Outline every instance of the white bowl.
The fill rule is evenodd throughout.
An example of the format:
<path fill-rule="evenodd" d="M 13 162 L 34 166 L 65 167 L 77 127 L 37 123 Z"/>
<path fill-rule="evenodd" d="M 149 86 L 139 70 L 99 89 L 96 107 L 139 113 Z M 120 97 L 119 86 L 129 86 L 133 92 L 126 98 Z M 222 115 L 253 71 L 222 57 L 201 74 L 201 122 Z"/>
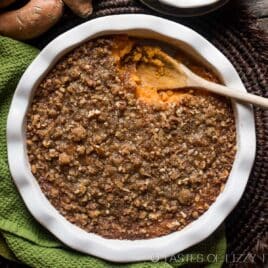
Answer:
<path fill-rule="evenodd" d="M 25 116 L 36 87 L 47 73 L 62 56 L 80 44 L 90 39 L 108 34 L 123 33 L 166 41 L 176 46 L 187 47 L 187 50 L 203 59 L 206 59 L 206 64 L 213 66 L 221 76 L 225 84 L 238 90 L 246 91 L 235 69 L 225 56 L 216 48 L 199 34 L 184 26 L 167 20 L 152 16 L 137 15 L 116 15 L 99 18 L 85 23 L 59 36 L 44 48 L 24 73 L 16 89 L 9 112 L 7 126 L 8 158 L 10 170 L 15 183 L 28 209 L 39 222 L 64 243 L 70 247 L 82 252 L 103 258 L 107 260 L 119 262 L 130 262 L 165 258 L 181 251 L 203 240 L 215 231 L 239 201 L 243 193 L 253 164 L 255 153 L 255 129 L 253 113 L 251 106 L 233 103 L 236 120 L 237 134 L 237 144 L 238 148 L 235 160 L 225 188 L 208 210 L 197 220 L 188 225 L 182 230 L 158 238 L 132 241 L 124 240 L 106 239 L 100 236 L 83 230 L 67 221 L 50 203 L 42 192 L 36 180 L 31 172 L 27 156 L 25 141 Z"/>
<path fill-rule="evenodd" d="M 146 5 L 150 8 L 156 11 L 166 15 L 180 17 L 186 17 L 201 16 L 207 14 L 216 10 L 228 3 L 231 0 L 140 0 L 142 3 Z"/>
<path fill-rule="evenodd" d="M 202 7 L 214 4 L 222 0 L 159 0 L 160 3 L 161 1 L 164 5 L 165 4 L 179 8 L 193 8 Z"/>

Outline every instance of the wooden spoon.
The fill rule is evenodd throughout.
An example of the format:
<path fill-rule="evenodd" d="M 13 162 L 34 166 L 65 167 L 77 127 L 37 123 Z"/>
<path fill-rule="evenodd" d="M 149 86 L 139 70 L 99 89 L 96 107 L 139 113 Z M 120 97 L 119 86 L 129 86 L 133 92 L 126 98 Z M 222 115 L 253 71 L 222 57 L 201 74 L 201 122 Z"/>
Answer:
<path fill-rule="evenodd" d="M 157 90 L 178 90 L 187 87 L 195 87 L 202 88 L 211 92 L 236 99 L 245 102 L 253 104 L 259 106 L 263 107 L 268 108 L 268 99 L 235 89 L 232 89 L 222 85 L 208 81 L 195 74 L 187 67 L 183 64 L 177 61 L 164 52 L 159 49 L 157 49 L 153 55 L 154 59 L 158 59 L 165 65 L 161 68 L 168 71 L 165 71 L 164 75 L 159 74 L 159 69 L 160 68 L 149 62 L 143 62 L 138 65 L 137 70 L 137 74 L 140 78 L 141 84 L 153 86 Z"/>

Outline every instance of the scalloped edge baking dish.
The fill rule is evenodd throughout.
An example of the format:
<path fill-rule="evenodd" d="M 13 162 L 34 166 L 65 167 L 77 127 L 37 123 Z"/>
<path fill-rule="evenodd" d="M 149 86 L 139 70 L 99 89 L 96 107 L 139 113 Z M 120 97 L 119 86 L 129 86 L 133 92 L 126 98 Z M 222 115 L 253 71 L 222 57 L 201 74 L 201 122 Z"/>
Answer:
<path fill-rule="evenodd" d="M 54 64 L 66 53 L 87 40 L 104 35 L 118 33 L 127 33 L 131 35 L 143 36 L 163 40 L 175 45 L 186 46 L 189 51 L 198 55 L 210 65 L 214 67 L 221 76 L 224 83 L 232 88 L 246 91 L 234 67 L 222 53 L 198 33 L 182 25 L 158 17 L 136 14 L 134 15 L 114 15 L 95 19 L 80 25 L 59 36 L 44 48 L 24 73 L 17 87 L 11 104 L 7 122 L 7 142 L 9 167 L 14 181 L 26 205 L 33 216 L 47 229 L 65 244 L 76 250 L 112 261 L 121 262 L 130 262 L 165 258 L 181 251 L 201 241 L 210 235 L 224 220 L 238 202 L 242 195 L 247 183 L 254 160 L 256 147 L 255 128 L 252 106 L 244 105 L 233 102 L 233 106 L 236 119 L 237 137 L 237 154 L 229 177 L 224 190 L 206 212 L 198 219 L 179 231 L 158 238 L 143 240 L 124 240 L 106 239 L 100 236 L 83 230 L 67 221 L 50 203 L 42 192 L 30 169 L 28 161 L 25 143 L 25 116 L 35 89 L 42 79 Z"/>
<path fill-rule="evenodd" d="M 172 6 L 179 8 L 195 8 L 202 7 L 214 4 L 221 1 L 222 0 L 159 0 L 159 2 Z"/>

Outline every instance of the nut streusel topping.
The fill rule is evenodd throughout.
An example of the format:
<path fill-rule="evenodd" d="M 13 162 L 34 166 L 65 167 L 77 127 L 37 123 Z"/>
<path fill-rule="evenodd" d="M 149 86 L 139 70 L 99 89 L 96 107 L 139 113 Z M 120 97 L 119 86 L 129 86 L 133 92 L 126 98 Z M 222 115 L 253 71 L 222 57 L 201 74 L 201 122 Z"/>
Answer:
<path fill-rule="evenodd" d="M 90 41 L 71 52 L 54 67 L 37 89 L 31 106 L 27 115 L 27 150 L 32 172 L 38 181 L 42 190 L 49 200 L 66 219 L 84 229 L 107 238 L 126 239 L 137 239 L 158 237 L 181 229 L 204 213 L 215 200 L 223 188 L 229 174 L 234 159 L 236 138 L 234 116 L 229 102 L 224 98 L 189 88 L 179 103 L 171 102 L 163 106 L 150 105 L 140 100 L 135 94 L 136 86 L 129 72 L 122 72 L 112 52 L 118 41 L 118 37 L 107 37 Z M 160 93 L 164 100 L 169 96 L 170 92 Z M 195 66 L 203 76 L 200 68 Z"/>

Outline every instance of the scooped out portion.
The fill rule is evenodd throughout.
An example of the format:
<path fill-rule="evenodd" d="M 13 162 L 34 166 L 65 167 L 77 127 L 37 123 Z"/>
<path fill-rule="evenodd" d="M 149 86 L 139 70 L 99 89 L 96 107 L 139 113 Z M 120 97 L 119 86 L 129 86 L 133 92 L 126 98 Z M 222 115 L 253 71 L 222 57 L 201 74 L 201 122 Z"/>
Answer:
<path fill-rule="evenodd" d="M 193 96 L 187 88 L 186 78 L 184 74 L 180 73 L 169 63 L 162 58 L 161 53 L 162 51 L 160 47 L 154 46 L 142 45 L 133 41 L 133 40 L 126 37 L 121 37 L 120 44 L 114 51 L 114 55 L 119 64 L 119 65 L 123 72 L 129 72 L 134 83 L 136 83 L 136 97 L 149 104 L 156 105 L 164 105 L 173 102 L 179 103 L 184 97 L 189 97 Z M 200 68 L 195 70 L 202 76 L 212 81 L 219 82 L 217 78 L 209 73 L 206 69 L 202 70 L 201 65 Z M 179 52 L 176 59 L 179 63 Z M 202 92 L 205 94 L 210 94 L 208 93 Z M 193 65 L 192 67 L 197 67 Z M 192 89 L 191 93 L 193 93 Z"/>
<path fill-rule="evenodd" d="M 213 203 L 224 187 L 232 166 L 236 150 L 236 135 L 233 111 L 228 99 L 198 90 L 189 88 L 177 91 L 155 90 L 161 82 L 164 86 L 173 81 L 184 83 L 184 77 L 177 77 L 169 66 L 164 66 L 156 57 L 159 47 L 152 45 L 142 45 L 144 40 L 123 36 L 114 35 L 97 38 L 84 43 L 62 58 L 52 69 L 38 86 L 27 114 L 26 131 L 28 157 L 32 172 L 49 201 L 67 220 L 89 232 L 113 239 L 144 239 L 162 236 L 182 229 L 190 223 L 199 218 Z M 184 52 L 178 50 L 175 57 L 200 75 L 210 80 L 219 81 L 214 73 L 195 61 Z"/>
<path fill-rule="evenodd" d="M 156 47 L 144 46 L 137 46 L 126 56 L 125 62 L 129 63 L 134 65 L 135 74 L 137 77 L 136 81 L 137 83 L 137 91 L 136 93 L 138 98 L 148 103 L 156 105 L 162 105 L 166 102 L 179 102 L 187 93 L 183 92 L 179 92 L 171 91 L 167 94 L 163 94 L 165 88 L 171 88 L 178 85 L 182 87 L 186 86 L 186 77 L 183 75 L 178 75 L 178 73 L 172 66 L 168 66 L 156 56 L 159 54 L 160 48 Z M 162 95 L 159 91 L 159 88 L 163 88 Z"/>

